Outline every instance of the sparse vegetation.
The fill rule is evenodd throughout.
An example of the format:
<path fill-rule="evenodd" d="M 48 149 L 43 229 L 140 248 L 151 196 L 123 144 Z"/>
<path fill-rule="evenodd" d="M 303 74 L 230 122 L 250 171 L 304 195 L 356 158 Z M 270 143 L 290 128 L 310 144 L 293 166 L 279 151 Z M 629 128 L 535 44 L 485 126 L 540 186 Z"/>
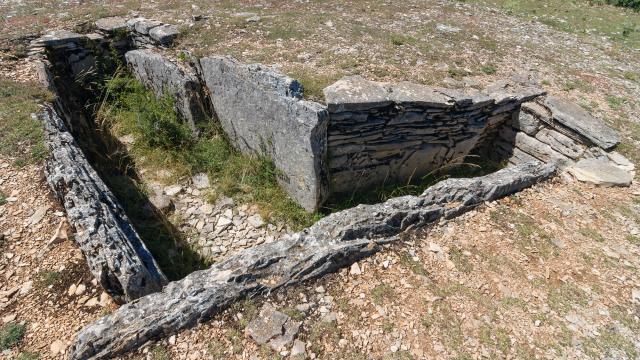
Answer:
<path fill-rule="evenodd" d="M 49 287 L 50 286 L 54 285 L 59 282 L 61 278 L 61 274 L 59 272 L 53 271 L 42 271 L 37 274 L 37 278 L 36 285 L 41 288 Z"/>
<path fill-rule="evenodd" d="M 167 348 L 163 346 L 159 345 L 153 348 L 150 352 L 150 356 L 151 360 L 171 360 L 172 358 L 171 354 Z"/>
<path fill-rule="evenodd" d="M 287 222 L 295 228 L 301 228 L 314 222 L 319 215 L 307 213 L 288 196 L 280 187 L 277 180 L 280 175 L 273 163 L 263 157 L 252 157 L 241 154 L 229 145 L 221 131 L 213 124 L 203 129 L 200 139 L 193 139 L 188 127 L 178 119 L 171 102 L 167 97 L 158 99 L 141 84 L 132 78 L 125 76 L 116 76 L 107 83 L 105 104 L 99 111 L 98 118 L 119 136 L 130 134 L 137 138 L 130 152 L 140 166 L 158 169 L 171 169 L 176 177 L 202 172 L 207 172 L 214 181 L 216 192 L 235 198 L 242 202 L 257 203 L 260 207 L 263 217 Z"/>
<path fill-rule="evenodd" d="M 374 303 L 380 305 L 384 301 L 392 301 L 395 295 L 395 291 L 390 285 L 385 283 L 380 284 L 375 286 L 371 291 L 372 298 Z"/>
<path fill-rule="evenodd" d="M 0 328 L 0 350 L 7 350 L 17 345 L 24 336 L 26 331 L 26 325 L 19 324 L 11 322 L 4 325 Z"/>
<path fill-rule="evenodd" d="M 409 253 L 404 253 L 401 257 L 400 261 L 404 266 L 408 268 L 415 274 L 421 276 L 428 276 L 428 273 L 420 261 L 415 261 Z"/>
<path fill-rule="evenodd" d="M 586 237 L 594 240 L 598 242 L 603 242 L 606 240 L 605 239 L 599 232 L 592 228 L 586 227 L 584 227 L 579 230 L 580 234 Z"/>
<path fill-rule="evenodd" d="M 0 206 L 6 204 L 7 200 L 6 201 L 7 197 L 1 190 L 0 193 Z"/>
<path fill-rule="evenodd" d="M 38 85 L 29 83 L 18 83 L 8 79 L 0 78 L 0 154 L 14 157 L 16 166 L 21 166 L 40 161 L 46 156 L 43 130 L 39 121 L 30 115 L 40 110 L 38 104 L 51 96 Z"/>

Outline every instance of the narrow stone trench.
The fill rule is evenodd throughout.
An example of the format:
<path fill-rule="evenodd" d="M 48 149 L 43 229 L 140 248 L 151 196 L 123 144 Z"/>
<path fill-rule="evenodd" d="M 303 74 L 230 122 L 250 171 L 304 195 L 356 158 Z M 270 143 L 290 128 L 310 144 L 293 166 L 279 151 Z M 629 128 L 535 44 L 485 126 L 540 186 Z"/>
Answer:
<path fill-rule="evenodd" d="M 75 158 L 86 157 L 85 173 L 97 170 L 96 187 L 106 193 L 91 193 L 104 212 L 95 224 L 113 226 L 108 220 L 115 219 L 115 227 L 136 250 L 128 255 L 132 266 L 123 273 L 103 250 L 113 245 L 108 228 L 102 243 L 94 241 L 92 225 L 75 224 L 79 232 L 89 232 L 86 244 L 94 246 L 84 252 L 95 276 L 104 280 L 100 283 L 120 302 L 131 302 L 80 331 L 71 358 L 106 358 L 132 349 L 143 343 L 206 320 L 239 299 L 264 294 L 284 286 L 312 280 L 376 252 L 403 233 L 442 219 L 450 219 L 480 204 L 517 192 L 553 175 L 557 168 L 579 175 L 581 160 L 597 161 L 605 170 L 633 172 L 627 160 L 611 150 L 620 139 L 610 128 L 563 101 L 549 96 L 525 81 L 499 83 L 481 92 L 466 93 L 411 84 L 382 84 L 355 77 L 346 78 L 325 89 L 326 105 L 307 101 L 297 81 L 259 65 L 245 65 L 224 57 L 197 58 L 191 73 L 150 50 L 130 52 L 140 35 L 132 38 L 120 27 L 106 29 L 107 37 L 60 33 L 41 40 L 44 50 L 42 72 L 57 96 L 53 109 L 43 115 L 51 136 L 61 136 L 65 141 L 48 140 L 57 154 L 71 154 L 76 143 L 82 151 Z M 167 84 L 189 84 L 175 99 L 177 110 L 196 134 L 198 122 L 206 121 L 209 104 L 232 145 L 244 153 L 269 157 L 281 174 L 280 185 L 301 207 L 314 212 L 328 200 L 337 211 L 296 234 L 280 224 L 266 224 L 251 206 L 236 206 L 230 198 L 218 198 L 214 204 L 202 202 L 201 192 L 212 184 L 200 174 L 174 186 L 152 188 L 153 196 L 141 187 L 146 180 L 124 142 L 96 120 L 105 82 L 126 65 L 142 83 L 157 93 L 167 93 Z M 388 184 L 394 197 L 378 204 L 361 205 L 355 194 Z M 437 182 L 439 176 L 454 174 L 440 169 L 479 158 L 473 172 L 457 174 L 482 177 Z M 50 180 L 69 212 L 79 207 L 68 198 L 78 181 L 66 179 L 63 185 Z M 167 196 L 182 219 L 169 218 L 150 197 Z M 434 185 L 425 189 L 412 184 L 430 177 Z M 54 165 L 49 165 L 50 175 L 62 170 Z M 111 191 L 118 201 L 108 199 Z M 232 244 L 225 237 L 236 236 Z"/>

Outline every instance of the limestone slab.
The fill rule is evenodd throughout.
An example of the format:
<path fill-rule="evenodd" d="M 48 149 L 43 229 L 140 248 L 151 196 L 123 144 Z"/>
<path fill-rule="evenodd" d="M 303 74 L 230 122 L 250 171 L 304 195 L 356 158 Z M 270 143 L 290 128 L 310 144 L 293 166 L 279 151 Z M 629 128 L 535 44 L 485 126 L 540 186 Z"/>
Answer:
<path fill-rule="evenodd" d="M 211 101 L 217 116 L 231 143 L 244 153 L 263 156 L 271 159 L 281 174 L 278 180 L 282 187 L 304 208 L 309 211 L 315 211 L 328 195 L 328 177 L 326 173 L 326 151 L 328 114 L 324 105 L 300 99 L 303 88 L 298 82 L 278 72 L 260 65 L 243 65 L 230 58 L 220 57 L 208 57 L 200 60 L 203 77 L 211 95 Z"/>

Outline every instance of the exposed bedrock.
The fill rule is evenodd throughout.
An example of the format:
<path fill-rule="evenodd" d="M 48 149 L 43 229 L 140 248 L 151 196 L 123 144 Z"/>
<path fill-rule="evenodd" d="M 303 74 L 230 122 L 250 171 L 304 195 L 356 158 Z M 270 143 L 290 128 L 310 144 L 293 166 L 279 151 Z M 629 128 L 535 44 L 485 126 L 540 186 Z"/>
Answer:
<path fill-rule="evenodd" d="M 114 196 L 87 160 L 62 121 L 51 107 L 46 106 L 40 117 L 44 125 L 49 156 L 45 164 L 45 174 L 47 181 L 65 208 L 70 223 L 76 230 L 75 239 L 84 254 L 93 275 L 104 289 L 118 302 L 127 302 L 160 290 L 168 281 L 135 230 Z"/>
<path fill-rule="evenodd" d="M 149 295 L 123 306 L 80 331 L 70 352 L 70 359 L 106 359 L 136 348 L 150 340 L 169 335 L 207 320 L 239 298 L 261 294 L 285 286 L 313 279 L 348 265 L 381 249 L 381 245 L 396 240 L 401 233 L 429 224 L 441 218 L 452 218 L 486 201 L 491 201 L 516 192 L 551 176 L 555 170 L 554 164 L 544 164 L 537 161 L 507 168 L 483 177 L 445 180 L 428 189 L 421 196 L 403 196 L 377 205 L 362 205 L 330 215 L 304 231 L 282 237 L 279 241 L 244 250 L 207 270 L 195 272 L 181 280 L 170 283 L 160 292 Z"/>
<path fill-rule="evenodd" d="M 342 79 L 324 90 L 330 117 L 328 132 L 328 153 L 332 192 L 344 193 L 389 183 L 407 183 L 451 162 L 462 162 L 468 154 L 496 136 L 498 127 L 517 116 L 521 104 L 545 93 L 541 90 L 530 86 L 516 86 L 505 82 L 496 84 L 482 91 L 463 91 L 430 87 L 407 82 L 394 84 L 369 81 L 359 76 L 350 76 Z"/>
<path fill-rule="evenodd" d="M 232 144 L 243 152 L 270 158 L 281 173 L 279 180 L 282 187 L 304 208 L 309 211 L 315 211 L 328 196 L 328 189 L 326 169 L 326 130 L 328 117 L 325 107 L 318 103 L 302 100 L 302 86 L 295 80 L 259 64 L 243 65 L 230 58 L 222 57 L 208 57 L 200 60 L 202 75 L 209 90 L 213 108 L 224 130 Z"/>
<path fill-rule="evenodd" d="M 193 132 L 197 132 L 197 124 L 207 119 L 205 103 L 203 98 L 204 94 L 200 81 L 195 74 L 189 73 L 190 68 L 182 68 L 161 55 L 150 50 L 133 50 L 125 53 L 125 59 L 132 73 L 140 82 L 153 91 L 157 97 L 170 96 L 175 102 L 175 106 L 178 113 L 190 126 Z"/>

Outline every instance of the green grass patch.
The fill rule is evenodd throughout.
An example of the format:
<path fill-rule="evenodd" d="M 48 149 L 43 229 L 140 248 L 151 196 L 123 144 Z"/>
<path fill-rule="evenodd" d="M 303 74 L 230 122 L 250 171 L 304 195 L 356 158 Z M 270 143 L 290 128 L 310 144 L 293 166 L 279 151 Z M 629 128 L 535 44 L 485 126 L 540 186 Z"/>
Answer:
<path fill-rule="evenodd" d="M 40 355 L 38 353 L 28 352 L 22 352 L 17 356 L 16 360 L 36 360 L 40 359 Z"/>
<path fill-rule="evenodd" d="M 374 303 L 380 306 L 385 300 L 389 300 L 389 301 L 393 300 L 396 294 L 394 289 L 390 285 L 385 283 L 381 283 L 373 288 L 371 291 L 372 298 Z"/>
<path fill-rule="evenodd" d="M 19 343 L 24 336 L 26 330 L 26 326 L 24 325 L 13 323 L 7 323 L 0 328 L 0 350 L 7 350 L 13 347 Z"/>
<path fill-rule="evenodd" d="M 150 351 L 150 359 L 153 360 L 171 360 L 172 358 L 171 354 L 168 349 L 163 346 L 160 345 L 155 347 Z"/>
<path fill-rule="evenodd" d="M 400 262 L 400 263 L 409 269 L 415 274 L 421 276 L 428 276 L 428 273 L 421 262 L 414 260 L 410 254 L 409 253 L 405 253 L 401 255 Z"/>
<path fill-rule="evenodd" d="M 626 240 L 630 243 L 634 245 L 640 245 L 640 237 L 633 235 L 630 234 L 626 236 Z"/>
<path fill-rule="evenodd" d="M 36 283 L 37 287 L 42 288 L 48 287 L 56 284 L 63 278 L 59 272 L 51 271 L 40 271 L 37 275 Z"/>
<path fill-rule="evenodd" d="M 131 135 L 136 139 L 129 153 L 140 167 L 157 170 L 168 169 L 178 178 L 201 172 L 208 173 L 214 184 L 215 191 L 213 198 L 217 195 L 226 195 L 244 203 L 258 204 L 262 217 L 273 220 L 284 221 L 297 230 L 313 223 L 320 217 L 316 214 L 309 214 L 290 198 L 278 184 L 278 178 L 282 175 L 266 157 L 244 155 L 237 151 L 229 144 L 220 128 L 213 123 L 202 129 L 201 136 L 197 139 L 193 138 L 187 125 L 180 121 L 174 109 L 172 101 L 167 97 L 158 99 L 139 82 L 129 76 L 117 76 L 107 82 L 105 104 L 99 109 L 98 118 L 118 136 Z"/>
<path fill-rule="evenodd" d="M 319 73 L 314 67 L 313 69 L 303 66 L 299 66 L 288 70 L 288 74 L 299 81 L 303 85 L 305 99 L 320 102 L 324 102 L 324 96 L 323 89 L 337 81 L 341 75 L 337 74 L 327 74 Z"/>
<path fill-rule="evenodd" d="M 493 65 L 489 64 L 489 65 L 482 66 L 481 69 L 482 72 L 487 75 L 492 75 L 496 73 L 497 72 L 497 68 Z"/>
<path fill-rule="evenodd" d="M 1 190 L 0 192 L 0 206 L 6 204 L 7 202 L 7 198 L 6 194 L 4 194 Z"/>
<path fill-rule="evenodd" d="M 573 284 L 561 284 L 557 286 L 552 286 L 548 294 L 548 301 L 549 305 L 552 309 L 561 313 L 565 313 L 571 310 L 575 306 L 585 306 L 588 302 L 587 296 L 584 291 Z"/>
<path fill-rule="evenodd" d="M 504 9 L 507 13 L 542 23 L 561 31 L 576 34 L 595 34 L 607 37 L 621 44 L 636 48 L 640 43 L 640 32 L 636 29 L 640 28 L 640 14 L 620 7 L 626 7 L 638 10 L 638 0 L 546 0 L 543 7 L 539 0 L 465 0 Z"/>
<path fill-rule="evenodd" d="M 16 165 L 21 166 L 43 160 L 46 154 L 43 128 L 37 119 L 32 118 L 31 114 L 39 111 L 38 104 L 49 99 L 51 95 L 39 85 L 32 83 L 20 83 L 4 78 L 0 78 L 0 154 L 7 155 L 15 158 Z"/>
<path fill-rule="evenodd" d="M 606 95 L 606 100 L 612 110 L 619 110 L 626 102 L 626 98 L 622 97 L 619 97 L 611 95 Z"/>
<path fill-rule="evenodd" d="M 599 232 L 594 229 L 588 227 L 584 227 L 580 229 L 579 228 L 579 233 L 584 236 L 588 238 L 592 239 L 598 242 L 603 242 L 606 240 L 605 239 Z"/>
<path fill-rule="evenodd" d="M 450 249 L 449 253 L 449 257 L 452 262 L 456 265 L 456 269 L 464 273 L 468 274 L 473 271 L 473 264 L 469 260 L 468 256 L 464 255 L 463 250 L 455 246 Z"/>

